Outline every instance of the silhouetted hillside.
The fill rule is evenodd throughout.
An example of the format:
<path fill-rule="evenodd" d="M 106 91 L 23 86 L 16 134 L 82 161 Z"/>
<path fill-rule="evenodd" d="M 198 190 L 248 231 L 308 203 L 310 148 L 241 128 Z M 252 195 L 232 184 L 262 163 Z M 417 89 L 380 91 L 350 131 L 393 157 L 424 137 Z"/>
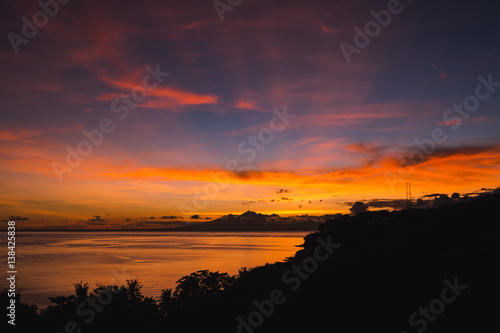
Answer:
<path fill-rule="evenodd" d="M 131 281 L 99 312 L 95 312 L 95 319 L 88 324 L 76 312 L 77 307 L 89 297 L 88 286 L 77 284 L 74 296 L 53 300 L 57 304 L 38 315 L 31 309 L 24 309 L 18 320 L 24 327 L 18 326 L 19 332 L 62 332 L 69 319 L 75 321 L 84 332 L 134 332 L 139 331 L 190 332 L 315 332 L 323 331 L 340 332 L 499 332 L 500 325 L 497 319 L 499 294 L 497 265 L 500 261 L 499 220 L 500 195 L 496 194 L 449 206 L 423 210 L 419 209 L 367 212 L 352 217 L 345 215 L 320 225 L 317 231 L 306 236 L 301 250 L 283 262 L 241 271 L 237 277 L 218 272 L 198 271 L 180 279 L 175 290 L 165 290 L 158 301 L 141 295 L 139 281 Z M 101 290 L 119 290 L 118 286 L 100 286 Z"/>

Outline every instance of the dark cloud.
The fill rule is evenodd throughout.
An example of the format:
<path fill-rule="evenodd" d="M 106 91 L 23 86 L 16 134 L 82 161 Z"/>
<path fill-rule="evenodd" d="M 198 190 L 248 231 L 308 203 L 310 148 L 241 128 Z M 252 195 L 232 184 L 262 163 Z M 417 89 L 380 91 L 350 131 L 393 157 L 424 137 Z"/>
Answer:
<path fill-rule="evenodd" d="M 234 171 L 233 173 L 237 178 L 248 180 L 246 179 L 262 178 L 263 176 L 263 172 L 259 171 L 251 170 L 241 170 L 239 171 Z"/>
<path fill-rule="evenodd" d="M 387 147 L 388 146 L 385 146 L 375 145 L 371 143 L 360 142 L 352 144 L 346 146 L 347 149 L 358 153 L 375 154 L 379 154 L 384 151 Z"/>
<path fill-rule="evenodd" d="M 243 205 L 250 206 L 248 205 L 258 203 L 265 202 L 268 200 L 262 199 L 258 200 L 254 200 L 246 202 L 242 202 Z M 269 200 L 269 202 L 275 202 L 275 200 L 273 199 L 271 200 Z"/>
<path fill-rule="evenodd" d="M 496 188 L 482 188 L 479 190 L 468 193 L 466 193 L 466 195 L 473 196 L 481 196 L 488 195 L 496 193 L 500 193 L 500 186 Z"/>
<path fill-rule="evenodd" d="M 26 217 L 14 216 L 9 216 L 9 220 L 7 221 L 27 221 L 30 219 Z"/>
<path fill-rule="evenodd" d="M 454 156 L 472 156 L 488 152 L 498 152 L 500 149 L 500 145 L 497 143 L 475 143 L 471 144 L 467 144 L 456 146 L 449 146 L 447 147 L 439 146 L 426 153 L 414 147 L 410 147 L 407 152 L 400 161 L 400 167 L 415 166 L 423 163 L 429 160 L 437 158 L 444 158 Z M 420 151 L 419 155 L 414 153 L 415 150 Z"/>
<path fill-rule="evenodd" d="M 281 189 L 276 192 L 278 194 L 286 193 L 290 193 L 292 192 L 291 190 Z"/>
<path fill-rule="evenodd" d="M 161 219 L 176 219 L 179 217 L 175 216 L 171 215 L 172 216 L 162 216 Z"/>
<path fill-rule="evenodd" d="M 246 206 L 250 206 L 252 204 L 264 202 L 269 202 L 273 203 L 283 201 L 292 201 L 293 199 L 294 198 L 282 197 L 279 199 L 275 199 L 265 200 L 265 199 L 242 202 L 242 204 Z M 285 193 L 284 191 L 283 193 Z M 301 201 L 303 201 L 302 199 Z"/>
<path fill-rule="evenodd" d="M 103 222 L 106 220 L 102 219 L 102 217 L 98 215 L 95 215 L 91 218 L 93 219 L 88 219 L 88 221 L 93 222 Z"/>
<path fill-rule="evenodd" d="M 423 198 L 434 197 L 438 197 L 444 194 L 436 193 L 432 193 L 434 194 L 429 194 L 422 196 Z"/>
<path fill-rule="evenodd" d="M 194 215 L 189 218 L 193 219 L 200 219 L 200 215 Z"/>
<path fill-rule="evenodd" d="M 407 203 L 405 199 L 375 199 L 367 203 L 370 207 L 379 208 L 386 208 L 401 209 L 405 208 Z"/>
<path fill-rule="evenodd" d="M 499 143 L 475 143 L 473 144 L 464 145 L 452 147 L 437 147 L 433 155 L 440 157 L 447 157 L 457 155 L 464 155 L 468 156 L 475 155 L 486 152 L 497 151 L 500 149 Z"/>
<path fill-rule="evenodd" d="M 369 205 L 362 202 L 357 202 L 359 201 L 355 202 L 349 210 L 351 211 L 351 215 L 353 216 L 367 211 L 369 207 Z"/>

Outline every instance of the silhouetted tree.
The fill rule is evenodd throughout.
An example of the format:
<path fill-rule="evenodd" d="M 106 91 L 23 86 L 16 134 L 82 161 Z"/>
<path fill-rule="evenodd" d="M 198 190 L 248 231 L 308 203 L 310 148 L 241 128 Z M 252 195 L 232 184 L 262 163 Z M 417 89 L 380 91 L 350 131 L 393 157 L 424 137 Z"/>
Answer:
<path fill-rule="evenodd" d="M 184 276 L 177 281 L 177 285 L 172 295 L 180 302 L 199 300 L 205 297 L 217 295 L 219 293 L 224 290 L 235 282 L 236 278 L 227 274 L 227 273 L 212 272 L 208 270 L 200 270 L 189 275 Z"/>
<path fill-rule="evenodd" d="M 126 293 L 129 300 L 133 303 L 138 303 L 144 299 L 144 297 L 142 294 L 141 290 L 143 286 L 143 284 L 136 278 L 134 279 L 128 280 L 127 281 Z"/>
<path fill-rule="evenodd" d="M 82 280 L 80 283 L 76 283 L 74 284 L 76 299 L 80 302 L 84 301 L 86 300 L 88 296 L 89 284 L 87 283 L 83 284 Z"/>

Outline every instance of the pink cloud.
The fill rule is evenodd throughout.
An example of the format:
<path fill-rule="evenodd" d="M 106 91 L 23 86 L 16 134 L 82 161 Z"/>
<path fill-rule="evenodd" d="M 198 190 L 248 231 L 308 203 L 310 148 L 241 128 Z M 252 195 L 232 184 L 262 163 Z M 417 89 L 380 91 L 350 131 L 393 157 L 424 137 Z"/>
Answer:
<path fill-rule="evenodd" d="M 20 129 L 18 130 L 0 130 L 0 140 L 5 141 L 24 141 L 22 142 L 32 141 L 31 139 L 36 136 L 40 134 L 46 132 L 43 130 L 28 130 Z"/>
<path fill-rule="evenodd" d="M 250 101 L 250 102 L 243 99 L 244 98 L 239 98 L 237 102 L 236 107 L 240 108 L 251 109 L 249 110 L 259 109 L 255 107 L 257 103 L 254 101 Z"/>

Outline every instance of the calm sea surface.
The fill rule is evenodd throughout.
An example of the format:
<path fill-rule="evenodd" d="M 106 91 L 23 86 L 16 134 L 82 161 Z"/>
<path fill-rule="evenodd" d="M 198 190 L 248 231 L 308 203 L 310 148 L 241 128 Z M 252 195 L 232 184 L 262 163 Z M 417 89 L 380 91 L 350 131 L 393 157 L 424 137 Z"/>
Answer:
<path fill-rule="evenodd" d="M 18 272 L 16 284 L 17 290 L 22 289 L 21 293 L 23 302 L 36 304 L 41 307 L 49 305 L 48 296 L 68 296 L 74 292 L 73 283 L 83 281 L 94 287 L 96 283 L 124 285 L 126 279 L 138 277 L 144 284 L 143 295 L 159 297 L 162 289 L 175 287 L 175 282 L 181 277 L 197 270 L 206 269 L 232 274 L 237 274 L 239 268 L 245 266 L 249 268 L 283 260 L 298 250 L 296 246 L 303 243 L 303 237 L 309 232 L 125 232 L 16 232 L 16 268 Z M 3 249 L 0 261 L 3 272 L 1 276 L 6 276 L 7 266 L 7 256 L 6 233 L 2 231 L 0 242 Z M 0 282 L 0 290 L 7 288 L 7 282 L 4 277 Z"/>

